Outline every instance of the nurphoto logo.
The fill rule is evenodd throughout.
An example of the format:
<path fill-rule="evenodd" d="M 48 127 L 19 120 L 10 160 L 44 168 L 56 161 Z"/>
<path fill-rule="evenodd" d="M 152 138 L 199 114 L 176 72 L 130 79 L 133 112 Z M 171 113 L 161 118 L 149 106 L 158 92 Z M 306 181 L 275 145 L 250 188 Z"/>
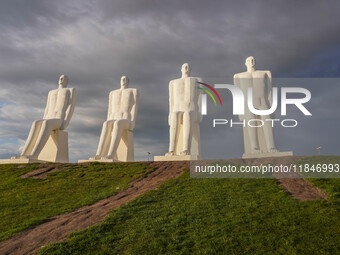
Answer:
<path fill-rule="evenodd" d="M 278 88 L 274 87 L 269 92 L 268 100 L 270 107 L 257 107 L 253 100 L 260 94 L 256 91 L 253 91 L 252 87 L 246 88 L 247 95 L 245 96 L 241 88 L 230 84 L 215 84 L 214 87 L 208 84 L 200 82 L 196 82 L 208 88 L 216 95 L 222 107 L 222 103 L 219 93 L 214 89 L 226 89 L 231 92 L 233 100 L 233 115 L 239 115 L 241 122 L 236 122 L 231 119 L 230 120 L 224 119 L 213 119 L 213 128 L 217 125 L 224 125 L 229 123 L 231 127 L 234 125 L 240 125 L 252 127 L 262 127 L 265 122 L 271 122 L 273 128 L 275 122 L 280 122 L 283 127 L 297 127 L 298 121 L 294 119 L 273 119 L 269 116 L 274 113 L 278 106 Z M 312 116 L 312 113 L 303 105 L 310 101 L 311 97 L 311 93 L 308 89 L 297 87 L 281 87 L 281 116 L 287 116 L 287 105 L 294 105 L 306 116 Z M 202 107 L 202 115 L 207 115 L 207 98 L 206 94 L 203 94 L 201 99 Z M 216 101 L 211 92 L 204 88 L 198 87 L 210 96 L 214 102 L 215 106 L 217 105 Z M 265 118 L 258 119 L 256 118 L 252 119 L 241 117 L 245 115 L 262 116 Z M 302 94 L 304 97 L 294 98 L 289 98 L 288 94 Z"/>

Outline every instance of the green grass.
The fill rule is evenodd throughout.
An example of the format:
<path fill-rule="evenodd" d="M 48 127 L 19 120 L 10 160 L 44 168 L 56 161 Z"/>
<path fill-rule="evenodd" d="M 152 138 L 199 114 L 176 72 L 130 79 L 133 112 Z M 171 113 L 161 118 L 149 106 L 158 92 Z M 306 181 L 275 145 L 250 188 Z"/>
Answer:
<path fill-rule="evenodd" d="M 319 201 L 299 202 L 288 195 L 279 187 L 274 179 L 190 179 L 188 170 L 181 177 L 166 182 L 156 191 L 151 191 L 112 212 L 102 223 L 79 232 L 71 234 L 68 241 L 50 245 L 40 250 L 40 254 L 192 254 L 340 254 L 340 197 L 335 194 L 339 191 L 340 179 L 325 179 L 312 181 L 318 186 L 325 189 L 329 194 L 330 201 Z"/>
<path fill-rule="evenodd" d="M 0 165 L 0 241 L 10 237 L 15 233 L 41 223 L 50 217 L 70 211 L 85 205 L 91 204 L 98 200 L 105 198 L 128 187 L 128 182 L 139 177 L 152 170 L 146 164 L 138 163 L 104 164 L 96 163 L 92 163 L 87 166 L 83 166 L 74 164 L 66 165 L 65 171 L 50 173 L 47 179 L 33 179 L 29 178 L 25 179 L 19 178 L 20 175 L 39 168 L 39 164 L 29 164 L 22 168 L 18 168 L 18 165 Z"/>

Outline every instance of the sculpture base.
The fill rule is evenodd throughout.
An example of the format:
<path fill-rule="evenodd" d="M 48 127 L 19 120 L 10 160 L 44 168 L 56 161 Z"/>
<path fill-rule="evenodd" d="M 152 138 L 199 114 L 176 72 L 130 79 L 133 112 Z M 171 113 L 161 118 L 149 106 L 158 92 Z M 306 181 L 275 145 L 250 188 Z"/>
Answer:
<path fill-rule="evenodd" d="M 292 156 L 293 156 L 293 152 L 291 151 L 287 152 L 277 152 L 269 153 L 271 152 L 263 153 L 244 153 L 242 156 L 243 159 L 254 158 L 258 158 L 275 157 Z"/>
<path fill-rule="evenodd" d="M 68 163 L 69 161 L 68 144 L 68 133 L 64 131 L 60 130 L 55 130 L 51 132 L 51 133 L 48 140 L 40 153 L 38 157 L 38 160 L 47 161 L 47 162 L 64 163 Z"/>
<path fill-rule="evenodd" d="M 154 161 L 185 161 L 196 160 L 200 160 L 200 157 L 197 155 L 175 155 L 171 156 L 154 156 Z"/>
<path fill-rule="evenodd" d="M 89 159 L 87 160 L 78 160 L 78 163 L 85 163 L 94 162 L 107 163 L 122 162 L 124 161 L 120 161 L 112 159 L 99 159 L 97 160 L 93 159 Z"/>
<path fill-rule="evenodd" d="M 134 162 L 134 135 L 132 131 L 125 129 L 127 130 L 124 130 L 120 141 L 116 152 L 114 156 L 114 160 L 108 160 L 107 162 L 121 161 L 124 162 Z M 106 160 L 102 161 L 100 162 L 106 162 Z"/>
<path fill-rule="evenodd" d="M 19 164 L 36 163 L 46 163 L 46 161 L 38 160 L 36 159 L 22 158 L 19 157 L 15 158 L 14 157 L 10 159 L 0 159 L 0 164 Z"/>

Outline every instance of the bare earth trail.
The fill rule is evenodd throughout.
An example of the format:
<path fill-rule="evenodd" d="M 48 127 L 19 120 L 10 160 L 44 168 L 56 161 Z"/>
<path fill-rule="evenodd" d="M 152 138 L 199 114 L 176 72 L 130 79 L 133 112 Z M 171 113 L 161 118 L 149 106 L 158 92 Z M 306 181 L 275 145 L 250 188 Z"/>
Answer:
<path fill-rule="evenodd" d="M 286 192 L 294 198 L 300 201 L 325 200 L 327 200 L 327 194 L 321 190 L 305 179 L 298 173 L 274 173 L 270 174 L 277 180 L 279 186 L 283 188 Z M 232 159 L 227 161 L 238 164 L 253 165 L 269 164 L 274 165 L 287 165 L 294 164 L 309 156 L 284 156 L 286 157 L 281 157 L 249 159 Z"/>
<path fill-rule="evenodd" d="M 67 213 L 50 218 L 47 222 L 41 224 L 31 229 L 20 232 L 13 237 L 0 243 L 0 254 L 34 254 L 43 246 L 53 243 L 63 241 L 70 233 L 84 229 L 88 227 L 102 222 L 107 215 L 113 210 L 127 203 L 142 194 L 150 190 L 155 190 L 164 181 L 181 176 L 183 168 L 190 169 L 190 161 L 167 161 L 165 162 L 151 162 L 150 164 L 155 170 L 145 176 L 132 181 L 129 188 L 117 194 L 97 202 L 91 205 L 82 207 L 72 212 Z M 301 201 L 327 199 L 327 195 L 297 174 L 289 178 L 283 178 L 278 174 L 273 175 L 277 180 L 278 184 L 288 193 L 293 197 Z M 304 157 L 295 156 L 293 157 L 267 158 L 257 159 L 230 159 L 228 162 L 239 164 L 255 165 L 264 164 L 280 165 L 281 164 L 286 165 L 297 162 Z M 43 168 L 35 170 L 20 177 L 22 178 L 46 178 L 46 174 L 50 172 L 63 170 L 62 165 L 55 164 L 53 165 L 42 165 Z"/>

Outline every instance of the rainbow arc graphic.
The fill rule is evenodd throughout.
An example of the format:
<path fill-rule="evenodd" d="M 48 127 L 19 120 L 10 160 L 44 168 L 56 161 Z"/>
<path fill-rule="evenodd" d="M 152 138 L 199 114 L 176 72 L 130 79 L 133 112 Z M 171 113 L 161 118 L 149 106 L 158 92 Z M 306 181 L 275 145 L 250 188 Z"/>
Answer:
<path fill-rule="evenodd" d="M 201 82 L 196 82 L 206 87 L 207 89 L 201 87 L 197 87 L 197 88 L 202 90 L 208 94 L 212 99 L 214 102 L 215 106 L 217 106 L 217 103 L 214 96 L 208 89 L 210 89 L 217 97 L 220 103 L 221 107 L 223 106 L 222 101 L 218 93 L 211 85 Z M 203 95 L 202 98 L 202 114 L 205 115 L 207 114 L 207 108 L 206 95 Z"/>

